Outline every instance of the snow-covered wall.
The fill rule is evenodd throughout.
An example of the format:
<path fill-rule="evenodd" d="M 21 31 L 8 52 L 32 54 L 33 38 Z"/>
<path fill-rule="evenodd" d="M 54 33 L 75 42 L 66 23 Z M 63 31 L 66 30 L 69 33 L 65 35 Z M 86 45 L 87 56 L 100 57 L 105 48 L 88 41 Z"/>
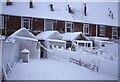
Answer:
<path fill-rule="evenodd" d="M 30 54 L 30 58 L 34 58 L 32 59 L 36 58 L 39 59 L 40 57 L 40 53 L 39 55 L 38 50 L 40 50 L 40 48 L 36 46 L 39 46 L 37 41 L 33 41 L 28 39 L 28 40 L 25 38 L 21 38 L 17 37 L 16 40 L 19 44 L 18 48 L 19 47 L 20 48 L 19 53 L 19 57 L 22 58 L 22 54 L 21 51 L 25 49 L 28 49 L 30 52 L 29 56 Z M 37 48 L 38 48 L 38 49 L 37 50 Z"/>
<path fill-rule="evenodd" d="M 48 58 L 47 56 L 48 59 L 52 59 L 63 62 L 69 62 L 70 58 L 77 60 L 80 60 L 87 63 L 94 64 L 98 66 L 98 70 L 99 72 L 97 73 L 106 75 L 111 76 L 117 78 L 118 78 L 118 62 L 117 61 L 113 61 L 105 59 L 99 55 L 97 55 L 91 54 L 82 50 L 79 50 L 79 52 L 75 52 L 68 50 L 49 50 L 47 54 L 48 54 Z"/>
<path fill-rule="evenodd" d="M 83 22 L 88 23 L 103 24 L 107 25 L 118 26 L 118 2 L 89 2 L 91 1 L 84 2 L 80 2 L 79 0 L 75 2 L 74 2 L 70 0 L 66 1 L 64 0 L 59 2 L 54 0 L 42 1 L 37 0 L 33 0 L 33 8 L 29 8 L 29 0 L 25 0 L 24 2 L 19 2 L 16 0 L 12 0 L 13 4 L 14 5 L 8 6 L 6 6 L 4 1 L 2 4 L 2 13 L 5 14 L 20 16 L 36 17 L 39 18 L 54 19 L 70 21 Z M 87 16 L 84 16 L 83 12 L 84 3 L 88 4 L 87 5 Z M 68 13 L 67 6 L 69 4 L 71 8 L 74 12 L 74 14 L 72 14 Z M 50 3 L 53 3 L 54 8 L 54 12 L 50 11 Z M 111 10 L 113 14 L 113 18 L 112 20 L 110 16 L 109 18 L 109 11 Z"/>
<path fill-rule="evenodd" d="M 7 66 L 8 62 L 11 66 L 17 61 L 18 61 L 19 53 L 18 55 L 19 51 L 19 43 L 15 41 L 5 41 L 4 39 L 3 43 L 3 47 L 2 51 L 3 49 L 2 53 L 3 51 L 2 58 L 2 65 L 5 69 L 5 70 L 9 71 L 7 70 Z"/>

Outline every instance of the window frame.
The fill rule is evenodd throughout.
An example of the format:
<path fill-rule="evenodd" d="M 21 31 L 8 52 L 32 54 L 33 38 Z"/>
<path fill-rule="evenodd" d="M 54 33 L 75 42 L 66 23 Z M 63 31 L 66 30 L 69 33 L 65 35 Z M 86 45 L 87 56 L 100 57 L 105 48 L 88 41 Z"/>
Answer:
<path fill-rule="evenodd" d="M 99 35 L 101 36 L 105 36 L 105 34 L 106 26 L 102 25 L 100 25 L 99 28 Z"/>
<path fill-rule="evenodd" d="M 4 20 L 5 20 L 4 16 L 1 15 L 0 17 L 1 25 L 0 29 L 4 29 L 4 25 L 5 27 L 4 22 L 5 24 Z"/>
<path fill-rule="evenodd" d="M 85 23 L 83 25 L 83 33 L 87 35 L 91 34 L 90 33 L 89 29 L 90 25 L 91 24 Z"/>
<path fill-rule="evenodd" d="M 65 24 L 65 32 L 72 32 L 73 30 L 73 22 L 70 22 L 66 21 Z M 69 29 L 70 29 L 70 31 L 66 30 Z M 67 25 L 70 24 L 70 26 Z"/>
<path fill-rule="evenodd" d="M 51 27 L 52 25 L 51 29 L 53 30 L 53 20 L 51 19 L 44 19 L 44 31 L 51 31 L 46 28 L 47 26 L 46 27 L 46 22 L 47 20 L 51 21 Z"/>
<path fill-rule="evenodd" d="M 30 30 L 30 23 L 31 25 L 30 21 L 31 23 L 30 18 L 22 17 L 22 26 L 21 24 L 22 28 L 23 28 L 23 27 L 29 30 Z M 28 23 L 28 27 L 27 28 L 23 25 L 26 25 L 23 23 Z M 28 21 L 26 21 L 27 18 Z"/>
<path fill-rule="evenodd" d="M 115 37 L 118 38 L 118 28 L 116 27 L 112 27 L 112 36 L 113 40 Z M 115 31 L 115 36 L 114 34 Z"/>

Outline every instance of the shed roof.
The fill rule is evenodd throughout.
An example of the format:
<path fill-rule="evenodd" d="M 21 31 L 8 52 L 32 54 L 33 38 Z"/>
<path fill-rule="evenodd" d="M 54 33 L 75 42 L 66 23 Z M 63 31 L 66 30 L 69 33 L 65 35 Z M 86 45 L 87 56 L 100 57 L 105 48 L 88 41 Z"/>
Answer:
<path fill-rule="evenodd" d="M 70 32 L 62 34 L 62 38 L 63 36 L 62 40 L 71 41 L 76 40 L 78 36 L 82 35 L 87 41 L 89 39 L 81 32 Z"/>
<path fill-rule="evenodd" d="M 39 40 L 43 40 L 50 39 L 62 39 L 62 38 L 61 34 L 57 31 L 45 31 L 40 33 L 35 37 Z"/>
<path fill-rule="evenodd" d="M 66 43 L 66 41 L 53 39 L 47 39 L 47 41 L 55 42 Z"/>
<path fill-rule="evenodd" d="M 36 39 L 36 37 L 30 32 L 25 28 L 22 28 L 18 30 L 8 37 L 8 38 L 13 37 L 17 37 L 30 38 Z"/>

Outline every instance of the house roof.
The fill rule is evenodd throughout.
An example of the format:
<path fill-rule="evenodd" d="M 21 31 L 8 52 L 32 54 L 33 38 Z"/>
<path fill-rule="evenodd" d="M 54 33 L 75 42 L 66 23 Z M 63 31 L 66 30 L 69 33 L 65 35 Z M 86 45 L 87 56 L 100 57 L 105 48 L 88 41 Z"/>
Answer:
<path fill-rule="evenodd" d="M 18 16 L 34 17 L 38 18 L 53 19 L 69 21 L 79 22 L 88 23 L 97 24 L 108 25 L 115 26 L 120 26 L 120 25 L 118 25 L 118 2 L 90 2 L 90 1 L 88 2 L 70 2 L 70 0 L 61 0 L 64 2 L 57 2 L 54 0 L 48 0 L 44 2 L 44 1 L 39 2 L 35 0 L 31 0 L 33 1 L 33 8 L 29 8 L 29 0 L 25 0 L 25 2 L 15 2 L 18 0 L 11 0 L 13 1 L 13 5 L 9 6 L 6 6 L 4 1 L 2 4 L 2 13 L 5 14 L 13 15 Z M 87 16 L 84 16 L 83 11 L 83 7 L 84 3 L 88 4 L 87 5 Z M 74 12 L 74 14 L 72 14 L 68 13 L 67 8 L 68 3 Z M 54 12 L 50 11 L 49 7 L 50 3 L 53 3 L 54 8 Z M 113 19 L 111 19 L 108 15 L 110 10 L 112 11 L 113 15 Z M 7 0 L 2 0 L 5 1 Z"/>
<path fill-rule="evenodd" d="M 57 31 L 45 31 L 40 33 L 35 37 L 39 40 L 43 40 L 50 39 L 62 39 L 62 38 L 61 34 Z"/>
<path fill-rule="evenodd" d="M 36 37 L 30 32 L 25 28 L 22 28 L 18 30 L 8 37 L 8 38 L 13 37 L 17 37 L 30 38 L 36 39 Z"/>
<path fill-rule="evenodd" d="M 62 34 L 62 38 L 63 36 L 62 40 L 71 41 L 76 40 L 78 36 L 82 35 L 87 41 L 89 39 L 81 32 L 68 32 L 70 33 L 66 33 Z"/>

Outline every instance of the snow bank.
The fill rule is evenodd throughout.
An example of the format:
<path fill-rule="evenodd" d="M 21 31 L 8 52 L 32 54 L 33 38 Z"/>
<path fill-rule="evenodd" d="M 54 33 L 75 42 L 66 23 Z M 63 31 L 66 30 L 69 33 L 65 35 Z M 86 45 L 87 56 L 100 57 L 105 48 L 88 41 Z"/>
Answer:
<path fill-rule="evenodd" d="M 35 60 L 31 59 L 29 63 L 24 63 L 18 62 L 13 68 L 13 72 L 8 76 L 8 80 L 118 80 L 118 62 L 105 59 L 99 55 L 92 54 L 91 52 L 81 49 L 80 50 L 76 52 L 68 50 L 58 49 L 54 49 L 52 50 L 48 50 L 47 54 L 47 59 Z M 91 63 L 95 63 L 98 67 L 99 65 L 99 71 L 98 73 L 90 70 L 84 67 L 74 64 L 70 62 L 69 63 L 70 58 L 77 59 L 75 60 L 80 60 Z"/>
<path fill-rule="evenodd" d="M 84 62 L 97 65 L 99 68 L 99 73 L 105 74 L 106 75 L 111 76 L 115 78 L 118 78 L 118 62 L 104 59 L 104 58 L 99 55 L 95 55 L 84 51 L 81 50 L 83 49 L 79 50 L 79 52 L 75 52 L 68 50 L 52 50 L 48 51 L 48 59 L 52 59 L 63 62 L 69 62 L 70 58 L 83 61 Z"/>

